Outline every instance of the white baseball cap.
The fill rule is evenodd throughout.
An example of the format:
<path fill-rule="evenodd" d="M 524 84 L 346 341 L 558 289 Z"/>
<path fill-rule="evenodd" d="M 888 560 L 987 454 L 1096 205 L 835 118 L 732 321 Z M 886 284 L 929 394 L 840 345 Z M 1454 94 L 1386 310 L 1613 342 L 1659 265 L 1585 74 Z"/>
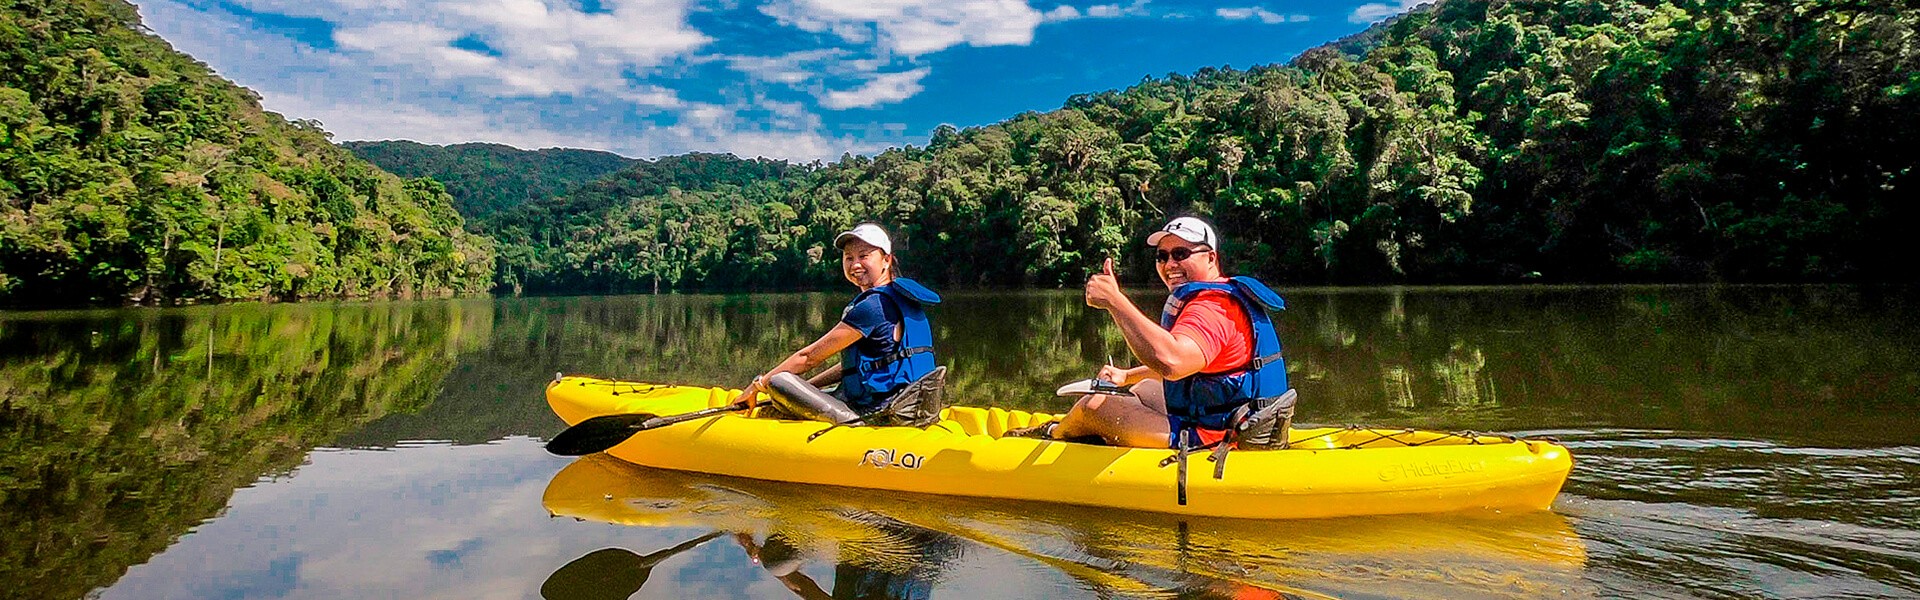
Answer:
<path fill-rule="evenodd" d="M 892 255 L 893 251 L 891 242 L 889 237 L 877 224 L 869 222 L 860 224 L 848 231 L 840 233 L 835 239 L 835 248 L 843 248 L 852 239 L 858 239 L 878 248 L 885 254 Z"/>
<path fill-rule="evenodd" d="M 1213 228 L 1200 219 L 1192 217 L 1180 217 L 1169 222 L 1161 229 L 1149 235 L 1146 240 L 1146 245 L 1154 248 L 1163 237 L 1170 234 L 1192 243 L 1204 245 L 1214 249 L 1219 249 L 1218 238 Z"/>

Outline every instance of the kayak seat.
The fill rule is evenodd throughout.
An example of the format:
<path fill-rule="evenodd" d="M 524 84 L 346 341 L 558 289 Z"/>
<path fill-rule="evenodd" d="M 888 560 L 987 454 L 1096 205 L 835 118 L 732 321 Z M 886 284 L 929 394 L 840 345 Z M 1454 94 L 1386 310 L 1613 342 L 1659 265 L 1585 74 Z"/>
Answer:
<path fill-rule="evenodd" d="M 941 413 L 947 406 L 945 383 L 946 367 L 941 366 L 911 383 L 895 395 L 882 410 L 889 415 L 888 422 L 880 424 L 925 427 L 937 423 L 941 417 Z"/>
<path fill-rule="evenodd" d="M 1273 449 L 1285 449 L 1289 447 L 1291 423 L 1297 401 L 1297 391 L 1289 388 L 1283 395 L 1269 399 L 1258 400 L 1236 410 L 1235 440 L 1239 448 L 1256 450 Z"/>

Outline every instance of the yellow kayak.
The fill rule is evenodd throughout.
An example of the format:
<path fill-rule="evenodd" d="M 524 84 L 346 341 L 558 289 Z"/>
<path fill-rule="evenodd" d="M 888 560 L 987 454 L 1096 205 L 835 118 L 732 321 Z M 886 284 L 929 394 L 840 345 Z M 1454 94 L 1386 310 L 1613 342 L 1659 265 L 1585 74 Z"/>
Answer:
<path fill-rule="evenodd" d="M 606 451 L 615 458 L 650 467 L 766 480 L 949 495 L 1042 501 L 1198 516 L 1277 519 L 1489 510 L 1548 510 L 1571 469 L 1570 453 L 1551 441 L 1506 436 L 1372 428 L 1298 428 L 1291 432 L 1292 447 L 1285 450 L 1235 450 L 1218 472 L 1206 453 L 1190 454 L 1185 503 L 1180 503 L 1173 450 L 1114 447 L 1001 436 L 1008 430 L 1042 423 L 1060 416 L 994 408 L 949 407 L 931 427 L 831 427 L 822 422 L 773 420 L 728 413 L 644 431 Z M 669 416 L 729 405 L 740 391 L 565 376 L 548 385 L 546 396 L 555 413 L 570 425 L 604 414 L 641 413 Z"/>
<path fill-rule="evenodd" d="M 960 497 L 931 497 L 884 491 L 848 494 L 843 489 L 651 469 L 604 456 L 587 456 L 556 473 L 544 491 L 542 503 L 553 515 L 614 524 L 780 536 L 795 546 L 840 561 L 903 569 L 913 563 L 901 541 L 927 537 L 901 534 L 903 529 L 938 532 L 1040 562 L 1086 583 L 1091 588 L 1128 596 L 1160 596 L 1156 574 L 1181 573 L 1309 597 L 1323 596 L 1296 588 L 1300 585 L 1389 595 L 1426 596 L 1460 595 L 1458 584 L 1492 582 L 1523 595 L 1542 596 L 1579 588 L 1587 555 L 1584 543 L 1565 520 L 1553 512 L 1531 511 L 1507 515 L 1464 513 L 1441 520 L 1419 515 L 1273 522 L 1121 512 L 1057 504 Z"/>

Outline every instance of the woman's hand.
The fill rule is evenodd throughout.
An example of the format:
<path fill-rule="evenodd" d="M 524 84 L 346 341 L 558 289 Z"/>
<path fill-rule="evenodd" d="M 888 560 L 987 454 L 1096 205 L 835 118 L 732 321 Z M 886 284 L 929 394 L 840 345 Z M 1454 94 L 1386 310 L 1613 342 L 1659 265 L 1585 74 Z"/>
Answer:
<path fill-rule="evenodd" d="M 760 564 L 759 552 L 760 548 L 754 541 L 753 537 L 749 533 L 735 532 L 732 537 L 737 544 L 745 551 L 753 564 Z"/>
<path fill-rule="evenodd" d="M 735 400 L 734 404 L 747 403 L 749 408 L 751 408 L 756 395 L 765 391 L 765 382 L 767 378 L 763 376 L 755 378 L 749 385 L 744 388 L 742 392 Z"/>
<path fill-rule="evenodd" d="M 802 376 L 817 367 L 820 363 L 850 347 L 863 336 L 861 332 L 845 322 L 840 322 L 817 340 L 791 355 L 765 374 L 754 381 L 736 401 L 748 400 L 753 392 L 766 393 L 770 392 L 769 381 L 772 376 L 784 372 Z M 837 377 L 840 370 L 836 367 L 830 370 Z"/>
<path fill-rule="evenodd" d="M 1102 272 L 1092 275 L 1086 283 L 1085 292 L 1086 305 L 1103 310 L 1109 310 L 1118 303 L 1128 301 L 1122 294 L 1113 270 L 1112 258 L 1106 258 L 1104 263 Z"/>

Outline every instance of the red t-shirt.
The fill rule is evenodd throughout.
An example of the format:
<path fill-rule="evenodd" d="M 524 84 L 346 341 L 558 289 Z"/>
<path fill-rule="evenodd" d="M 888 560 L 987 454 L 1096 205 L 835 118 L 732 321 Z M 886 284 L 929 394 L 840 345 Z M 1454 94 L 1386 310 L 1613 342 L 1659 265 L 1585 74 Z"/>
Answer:
<path fill-rule="evenodd" d="M 1173 334 L 1194 340 L 1199 346 L 1206 361 L 1201 373 L 1221 373 L 1243 368 L 1252 358 L 1252 329 L 1247 314 L 1227 292 L 1210 290 L 1201 292 L 1190 298 L 1182 312 L 1170 330 Z"/>

